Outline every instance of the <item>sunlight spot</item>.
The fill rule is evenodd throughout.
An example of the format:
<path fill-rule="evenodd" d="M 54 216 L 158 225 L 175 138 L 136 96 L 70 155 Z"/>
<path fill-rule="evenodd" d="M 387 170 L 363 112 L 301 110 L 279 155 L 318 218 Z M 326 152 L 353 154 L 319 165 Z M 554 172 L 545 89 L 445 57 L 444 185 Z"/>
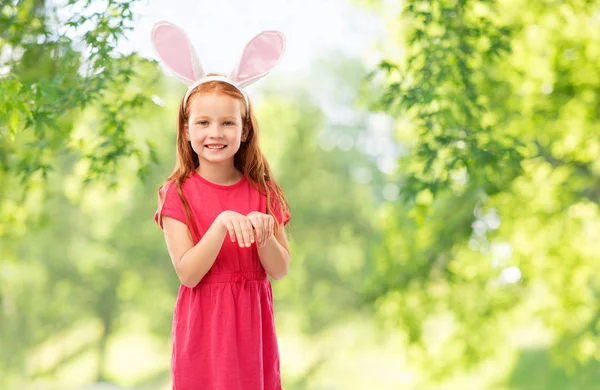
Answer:
<path fill-rule="evenodd" d="M 466 184 L 469 176 L 466 169 L 464 167 L 451 172 L 451 176 L 452 182 L 456 185 L 462 186 Z"/>
<path fill-rule="evenodd" d="M 165 101 L 163 99 L 156 95 L 153 95 L 152 97 L 152 101 L 157 105 L 163 107 L 165 105 Z"/>
<path fill-rule="evenodd" d="M 6 17 L 7 18 L 11 18 L 17 14 L 17 8 L 13 6 L 9 5 L 6 5 L 2 7 L 1 11 L 2 15 Z"/>
<path fill-rule="evenodd" d="M 522 276 L 521 272 L 519 268 L 515 266 L 511 266 L 506 268 L 501 272 L 500 278 L 500 282 L 503 284 L 513 284 L 518 282 L 521 280 Z"/>
<path fill-rule="evenodd" d="M 377 67 L 384 57 L 383 58 L 383 53 L 380 51 L 372 51 L 367 54 L 366 59 L 366 63 L 368 68 L 371 69 Z"/>
<path fill-rule="evenodd" d="M 501 222 L 500 218 L 496 209 L 492 208 L 481 218 L 490 230 L 494 230 L 498 229 L 501 223 Z"/>
<path fill-rule="evenodd" d="M 485 221 L 478 220 L 474 222 L 473 222 L 472 226 L 474 234 L 481 237 L 484 237 L 487 231 L 487 225 L 483 222 Z"/>
<path fill-rule="evenodd" d="M 379 135 L 383 135 L 388 136 L 390 135 L 393 127 L 394 119 L 389 115 L 382 113 L 376 113 L 374 114 L 370 114 L 367 119 L 367 124 L 369 132 Z"/>
<path fill-rule="evenodd" d="M 547 95 L 551 94 L 553 92 L 553 88 L 551 84 L 547 82 L 542 84 L 541 89 L 542 93 L 546 94 Z"/>
<path fill-rule="evenodd" d="M 513 253 L 512 246 L 508 243 L 496 243 L 491 245 L 492 259 L 492 267 L 495 269 L 502 266 L 506 264 L 506 260 L 510 259 Z"/>
<path fill-rule="evenodd" d="M 393 174 L 397 167 L 397 162 L 395 158 L 389 157 L 384 157 L 379 159 L 378 159 L 377 163 L 378 169 L 382 172 L 386 174 Z"/>
<path fill-rule="evenodd" d="M 468 244 L 469 249 L 470 249 L 473 251 L 479 251 L 480 247 L 480 244 L 478 240 L 472 237 L 469 241 Z"/>
<path fill-rule="evenodd" d="M 509 243 L 496 243 L 492 245 L 492 250 L 496 256 L 500 258 L 507 259 L 511 257 L 513 252 L 512 247 Z"/>

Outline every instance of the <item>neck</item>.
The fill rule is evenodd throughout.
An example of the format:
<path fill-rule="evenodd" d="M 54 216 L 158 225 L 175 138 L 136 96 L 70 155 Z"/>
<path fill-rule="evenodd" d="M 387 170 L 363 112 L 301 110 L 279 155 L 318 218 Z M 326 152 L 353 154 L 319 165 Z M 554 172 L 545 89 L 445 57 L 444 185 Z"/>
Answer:
<path fill-rule="evenodd" d="M 234 167 L 233 164 L 226 166 L 220 165 L 216 165 L 204 163 L 203 165 L 202 162 L 196 170 L 197 173 L 205 179 L 216 184 L 223 185 L 229 185 L 237 183 L 242 177 L 244 175 Z"/>

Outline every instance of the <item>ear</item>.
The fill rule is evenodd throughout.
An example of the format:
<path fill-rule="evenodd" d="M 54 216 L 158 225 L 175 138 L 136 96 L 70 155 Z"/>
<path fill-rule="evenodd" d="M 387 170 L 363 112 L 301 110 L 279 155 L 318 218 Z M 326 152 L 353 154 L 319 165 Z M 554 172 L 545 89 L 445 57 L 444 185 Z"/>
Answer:
<path fill-rule="evenodd" d="M 185 141 L 189 141 L 191 140 L 189 132 L 189 126 L 187 122 L 186 122 L 184 126 L 183 132 L 183 136 Z"/>
<path fill-rule="evenodd" d="M 281 32 L 275 31 L 265 31 L 252 38 L 244 49 L 240 62 L 232 73 L 231 78 L 238 83 L 239 86 L 243 88 L 255 82 L 266 75 L 277 65 L 283 54 L 285 49 L 285 37 Z"/>
<path fill-rule="evenodd" d="M 163 64 L 180 80 L 189 86 L 201 78 L 206 76 L 194 48 L 184 31 L 174 24 L 165 21 L 161 21 L 154 24 L 151 35 L 151 40 L 156 53 Z"/>
<path fill-rule="evenodd" d="M 246 142 L 248 140 L 248 136 L 250 131 L 248 127 L 244 125 L 242 131 L 241 138 L 241 142 Z"/>

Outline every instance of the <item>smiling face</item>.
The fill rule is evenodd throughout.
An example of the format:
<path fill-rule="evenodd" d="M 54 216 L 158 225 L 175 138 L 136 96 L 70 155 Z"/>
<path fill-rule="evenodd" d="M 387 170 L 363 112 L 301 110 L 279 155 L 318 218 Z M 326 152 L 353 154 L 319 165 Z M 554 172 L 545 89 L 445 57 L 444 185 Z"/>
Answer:
<path fill-rule="evenodd" d="M 195 95 L 189 102 L 190 110 L 189 118 L 185 127 L 185 131 L 187 139 L 198 156 L 200 165 L 215 164 L 233 165 L 235 155 L 243 140 L 243 125 L 240 101 L 225 94 L 211 93 Z"/>

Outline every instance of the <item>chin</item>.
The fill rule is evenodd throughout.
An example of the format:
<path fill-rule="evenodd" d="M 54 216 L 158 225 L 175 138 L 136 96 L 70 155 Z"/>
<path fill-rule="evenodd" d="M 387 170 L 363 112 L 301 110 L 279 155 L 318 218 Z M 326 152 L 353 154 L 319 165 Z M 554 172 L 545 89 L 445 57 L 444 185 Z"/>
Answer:
<path fill-rule="evenodd" d="M 234 158 L 234 155 L 229 156 L 211 156 L 199 155 L 200 162 L 201 161 L 205 161 L 205 162 L 217 164 L 226 163 L 230 161 L 233 162 Z"/>
<path fill-rule="evenodd" d="M 220 159 L 212 158 L 202 158 L 199 160 L 206 162 L 206 163 L 217 164 L 222 164 L 231 162 L 232 165 L 233 163 L 233 157 L 229 157 L 231 158 L 222 158 L 224 159 L 218 158 Z"/>

